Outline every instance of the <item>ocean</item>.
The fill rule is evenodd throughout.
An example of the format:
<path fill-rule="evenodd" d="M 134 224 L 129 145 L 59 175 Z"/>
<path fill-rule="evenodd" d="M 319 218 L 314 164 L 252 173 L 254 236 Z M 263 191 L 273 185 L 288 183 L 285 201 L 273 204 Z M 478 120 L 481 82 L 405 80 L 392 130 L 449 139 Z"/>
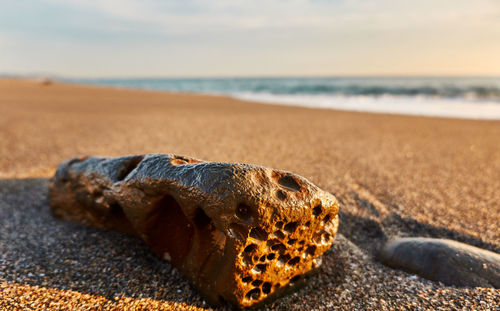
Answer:
<path fill-rule="evenodd" d="M 124 88 L 133 88 L 179 92 L 187 92 L 218 95 L 227 95 L 240 99 L 258 102 L 308 107 L 370 112 L 478 119 L 500 120 L 500 77 L 333 77 L 293 77 L 288 78 L 178 78 L 104 79 L 72 79 L 66 81 L 77 83 Z"/>

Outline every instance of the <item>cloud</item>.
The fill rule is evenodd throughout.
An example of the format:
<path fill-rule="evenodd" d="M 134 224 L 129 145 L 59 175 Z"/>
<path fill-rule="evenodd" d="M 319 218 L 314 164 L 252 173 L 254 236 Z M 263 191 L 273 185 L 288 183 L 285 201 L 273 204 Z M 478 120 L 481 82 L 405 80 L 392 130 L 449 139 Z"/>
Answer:
<path fill-rule="evenodd" d="M 14 69 L 46 66 L 47 70 L 88 75 L 93 70 L 92 63 L 99 63 L 103 74 L 123 73 L 134 64 L 131 74 L 166 73 L 171 74 L 194 73 L 207 74 L 233 71 L 237 74 L 271 72 L 287 74 L 295 70 L 297 74 L 356 72 L 387 69 L 395 72 L 408 71 L 435 66 L 444 55 L 451 55 L 457 66 L 481 67 L 475 58 L 481 50 L 486 58 L 500 51 L 496 38 L 500 35 L 500 6 L 496 0 L 422 0 L 417 2 L 402 0 L 287 0 L 239 0 L 143 1 L 121 0 L 19 0 L 2 3 L 0 13 L 0 40 L 9 40 L 3 44 L 0 68 Z"/>
<path fill-rule="evenodd" d="M 69 26 L 75 28 L 72 20 L 80 21 L 76 26 L 96 30 L 92 22 L 102 27 L 102 31 L 139 31 L 174 35 L 205 34 L 214 32 L 263 31 L 307 29 L 311 30 L 373 29 L 390 29 L 427 27 L 450 24 L 460 28 L 460 22 L 465 20 L 469 22 L 483 24 L 486 20 L 493 21 L 491 8 L 500 7 L 491 1 L 443 0 L 439 1 L 421 0 L 417 5 L 411 1 L 390 0 L 368 1 L 353 0 L 349 1 L 264 0 L 244 1 L 239 0 L 229 1 L 223 0 L 203 1 L 199 0 L 187 1 L 156 1 L 146 0 L 142 1 L 122 0 L 46 0 L 33 3 L 35 9 L 48 5 L 53 8 L 54 18 L 59 19 L 69 15 L 72 19 L 66 21 Z M 89 20 L 88 25 L 84 23 L 85 19 Z M 48 15 L 44 11 L 42 15 Z"/>

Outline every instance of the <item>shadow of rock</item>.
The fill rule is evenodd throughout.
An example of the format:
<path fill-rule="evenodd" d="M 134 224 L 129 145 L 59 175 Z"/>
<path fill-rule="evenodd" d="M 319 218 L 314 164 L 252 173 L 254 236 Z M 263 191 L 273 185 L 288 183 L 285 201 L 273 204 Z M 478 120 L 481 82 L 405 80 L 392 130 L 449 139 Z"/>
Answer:
<path fill-rule="evenodd" d="M 103 296 L 111 299 L 115 297 L 149 298 L 159 300 L 188 303 L 193 306 L 202 307 L 206 305 L 199 295 L 169 263 L 160 259 L 138 238 L 115 232 L 85 227 L 57 220 L 52 216 L 47 199 L 48 179 L 0 179 L 0 281 L 4 281 L 74 291 Z"/>
<path fill-rule="evenodd" d="M 443 227 L 436 226 L 420 222 L 409 217 L 402 217 L 396 213 L 391 213 L 380 221 L 376 218 L 364 217 L 340 210 L 339 232 L 348 238 L 359 247 L 366 250 L 373 255 L 392 236 L 414 236 L 451 239 L 457 241 L 495 252 L 500 253 L 500 247 L 492 243 L 489 243 L 476 237 Z"/>
<path fill-rule="evenodd" d="M 377 249 L 387 241 L 387 236 L 381 223 L 378 222 L 374 219 L 360 216 L 341 211 L 339 214 L 339 232 L 359 247 L 372 252 Z"/>
<path fill-rule="evenodd" d="M 384 227 L 396 227 L 399 231 L 403 232 L 405 236 L 416 236 L 451 239 L 457 241 L 495 252 L 500 253 L 500 246 L 485 241 L 479 238 L 453 230 L 444 227 L 436 226 L 420 222 L 410 217 L 402 217 L 396 213 L 392 213 L 381 222 Z"/>
<path fill-rule="evenodd" d="M 49 289 L 71 290 L 81 293 L 103 296 L 110 299 L 117 297 L 147 298 L 168 303 L 176 303 L 184 309 L 209 307 L 183 277 L 167 262 L 159 259 L 140 239 L 115 232 L 80 226 L 56 220 L 51 214 L 47 199 L 48 179 L 0 179 L 0 282 L 5 282 L 38 286 Z M 389 303 L 396 309 L 411 305 L 418 305 L 430 309 L 435 308 L 434 301 L 453 302 L 452 307 L 464 308 L 480 294 L 481 299 L 491 304 L 496 297 L 485 289 L 461 289 L 447 288 L 441 285 L 398 270 L 394 270 L 372 260 L 363 250 L 369 249 L 370 241 L 376 242 L 385 239 L 388 230 L 394 227 L 409 235 L 414 234 L 413 227 L 426 229 L 410 222 L 410 229 L 404 226 L 410 221 L 396 218 L 381 223 L 376 219 L 357 217 L 344 212 L 341 221 L 341 233 L 345 233 L 349 240 L 339 233 L 333 247 L 323 255 L 323 266 L 302 289 L 279 299 L 264 308 L 273 310 L 336 309 L 383 309 Z M 441 234 L 440 228 L 429 229 L 434 234 Z M 436 299 L 428 300 L 431 294 Z M 351 240 L 362 247 L 354 245 Z M 28 295 L 32 294 L 28 287 Z"/>
<path fill-rule="evenodd" d="M 171 264 L 157 257 L 143 241 L 136 237 L 116 232 L 83 226 L 58 220 L 52 216 L 47 197 L 48 179 L 0 179 L 0 281 L 72 291 L 94 295 L 99 295 L 109 299 L 117 297 L 146 298 L 177 303 L 183 303 L 197 307 L 209 307 L 199 295 Z M 351 243 L 341 235 L 332 248 L 323 255 L 323 264 L 316 274 L 311 276 L 309 282 L 295 294 L 284 296 L 269 307 L 284 308 L 298 299 L 304 304 L 312 294 L 319 300 L 324 300 L 324 296 L 328 296 L 324 283 L 330 284 L 330 289 L 335 288 L 343 282 L 353 259 L 347 255 Z"/>

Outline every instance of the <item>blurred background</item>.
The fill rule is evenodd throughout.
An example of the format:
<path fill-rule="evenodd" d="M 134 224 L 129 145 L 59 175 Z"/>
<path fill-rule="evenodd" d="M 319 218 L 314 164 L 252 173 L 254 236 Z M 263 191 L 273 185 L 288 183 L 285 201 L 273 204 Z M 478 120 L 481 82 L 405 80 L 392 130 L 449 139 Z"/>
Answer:
<path fill-rule="evenodd" d="M 21 0 L 17 1 L 0 1 L 0 73 L 4 76 L 42 76 L 80 83 L 174 91 L 225 94 L 244 99 L 282 104 L 354 110 L 489 119 L 500 119 L 500 5 L 499 1 L 425 0 L 416 2 L 391 0 L 369 1 L 326 0 L 262 1 L 137 1 Z"/>

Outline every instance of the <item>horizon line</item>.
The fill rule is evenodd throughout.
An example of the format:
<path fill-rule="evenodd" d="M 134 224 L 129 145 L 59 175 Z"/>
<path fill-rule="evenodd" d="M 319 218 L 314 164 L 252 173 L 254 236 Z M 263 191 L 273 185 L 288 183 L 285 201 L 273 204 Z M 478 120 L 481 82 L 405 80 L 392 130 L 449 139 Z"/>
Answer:
<path fill-rule="evenodd" d="M 37 79 L 44 78 L 59 80 L 136 80 L 159 79 L 241 79 L 264 78 L 273 79 L 292 78 L 500 78 L 500 74 L 332 74 L 324 75 L 320 74 L 316 75 L 307 74 L 301 75 L 242 75 L 164 75 L 153 75 L 149 76 L 141 75 L 120 76 L 108 75 L 99 77 L 93 76 L 72 76 L 53 74 L 34 73 L 32 74 L 22 74 L 0 73 L 1 78 Z"/>

